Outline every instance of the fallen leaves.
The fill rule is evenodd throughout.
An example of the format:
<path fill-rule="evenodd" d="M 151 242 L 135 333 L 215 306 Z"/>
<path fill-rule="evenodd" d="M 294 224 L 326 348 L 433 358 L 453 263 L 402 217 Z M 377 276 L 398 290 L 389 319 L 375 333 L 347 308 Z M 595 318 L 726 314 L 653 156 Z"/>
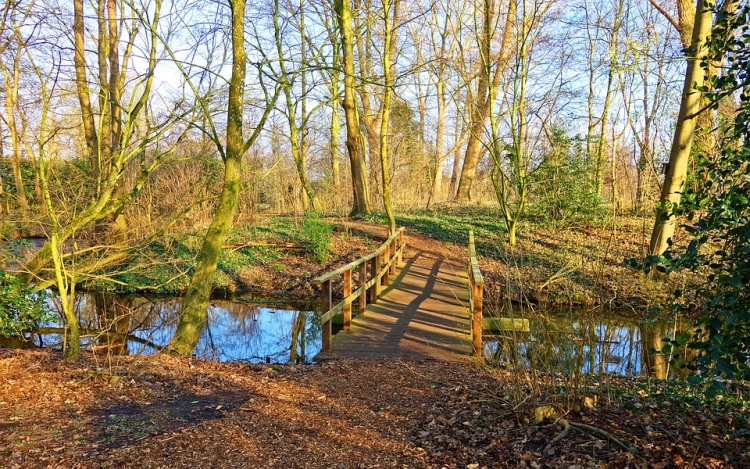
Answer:
<path fill-rule="evenodd" d="M 467 365 L 427 362 L 332 361 L 319 365 L 289 366 L 278 372 L 261 365 L 225 364 L 160 357 L 122 359 L 119 380 L 97 376 L 73 388 L 69 385 L 91 374 L 85 364 L 66 364 L 50 352 L 24 351 L 10 355 L 0 353 L 4 375 L 0 381 L 0 467 L 226 467 L 355 468 L 359 467 L 476 469 L 502 467 L 551 468 L 591 467 L 661 469 L 686 466 L 737 468 L 748 466 L 742 449 L 747 447 L 747 436 L 738 431 L 728 438 L 729 427 L 747 421 L 743 416 L 724 411 L 716 414 L 677 402 L 652 400 L 657 397 L 636 395 L 619 403 L 598 403 L 597 408 L 575 416 L 574 421 L 600 428 L 633 445 L 637 455 L 628 454 L 600 437 L 573 432 L 543 451 L 560 429 L 552 422 L 540 422 L 535 426 L 524 426 L 517 417 L 518 407 L 497 397 L 509 383 L 509 375 L 477 369 Z M 632 413 L 633 403 L 640 403 L 644 412 Z"/>

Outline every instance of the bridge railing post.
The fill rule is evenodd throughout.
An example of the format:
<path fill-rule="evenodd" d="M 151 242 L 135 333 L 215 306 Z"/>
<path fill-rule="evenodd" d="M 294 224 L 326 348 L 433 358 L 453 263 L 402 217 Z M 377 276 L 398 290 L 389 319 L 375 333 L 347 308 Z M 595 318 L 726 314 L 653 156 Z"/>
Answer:
<path fill-rule="evenodd" d="M 321 283 L 322 299 L 322 310 L 324 314 L 330 310 L 332 305 L 332 297 L 331 280 L 326 280 Z M 330 319 L 322 324 L 322 351 L 326 353 L 331 351 L 332 321 Z"/>
<path fill-rule="evenodd" d="M 398 265 L 401 266 L 403 265 L 403 259 L 404 237 L 404 232 L 400 230 L 399 234 L 397 247 L 398 245 Z"/>
<path fill-rule="evenodd" d="M 388 265 L 388 262 L 390 258 L 390 244 L 388 244 L 385 249 L 383 253 L 383 257 L 380 263 L 378 264 L 379 268 L 386 267 L 383 269 L 382 284 L 384 286 L 389 286 L 389 279 L 390 269 Z"/>
<path fill-rule="evenodd" d="M 352 287 L 352 269 L 347 269 L 343 274 L 343 296 L 345 300 L 351 295 Z M 345 331 L 349 331 L 351 327 L 351 313 L 352 309 L 351 302 L 347 302 L 344 307 L 343 312 L 343 328 Z"/>
<path fill-rule="evenodd" d="M 373 257 L 370 262 L 370 266 L 371 280 L 373 281 L 373 285 L 370 288 L 370 302 L 374 304 L 377 300 L 380 293 L 380 280 L 378 280 L 378 277 L 380 269 L 380 255 L 378 254 Z"/>
<path fill-rule="evenodd" d="M 469 230 L 469 244 L 468 248 L 469 252 L 468 275 L 469 281 L 469 304 L 471 323 L 471 337 L 473 349 L 472 354 L 473 357 L 482 357 L 482 328 L 483 324 L 482 315 L 483 287 L 483 278 L 477 262 L 476 254 L 473 230 Z"/>
<path fill-rule="evenodd" d="M 358 285 L 358 289 L 364 288 L 367 282 L 367 265 L 364 263 L 359 265 Z M 360 295 L 358 300 L 359 302 L 358 314 L 363 314 L 366 309 L 366 293 L 363 291 Z"/>
<path fill-rule="evenodd" d="M 472 327 L 472 335 L 473 357 L 482 357 L 482 315 L 483 285 L 473 282 L 471 300 L 472 315 L 471 319 Z"/>
<path fill-rule="evenodd" d="M 390 248 L 389 259 L 389 272 L 391 275 L 395 275 L 397 258 L 396 259 L 396 254 L 397 248 L 396 237 L 391 242 Z"/>

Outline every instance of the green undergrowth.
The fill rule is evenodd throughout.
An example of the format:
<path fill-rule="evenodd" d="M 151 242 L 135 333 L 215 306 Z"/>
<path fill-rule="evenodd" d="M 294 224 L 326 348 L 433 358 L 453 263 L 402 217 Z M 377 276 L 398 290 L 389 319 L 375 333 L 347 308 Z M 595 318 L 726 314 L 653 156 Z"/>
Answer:
<path fill-rule="evenodd" d="M 213 287 L 229 290 L 255 269 L 283 269 L 282 258 L 287 250 L 271 246 L 249 246 L 243 245 L 254 242 L 273 243 L 294 243 L 302 245 L 302 250 L 297 252 L 314 262 L 323 263 L 329 258 L 333 238 L 331 225 L 319 217 L 311 215 L 302 218 L 276 217 L 264 218 L 252 225 L 234 228 L 230 233 L 218 263 Z M 202 233 L 177 233 L 154 242 L 134 254 L 127 263 L 119 266 L 97 280 L 85 283 L 83 287 L 90 290 L 117 292 L 179 293 L 186 289 L 203 241 Z"/>
<path fill-rule="evenodd" d="M 36 293 L 20 283 L 17 277 L 0 268 L 0 336 L 10 337 L 18 335 L 37 324 L 54 318 L 55 317 L 44 308 L 45 292 Z"/>
<path fill-rule="evenodd" d="M 396 214 L 397 225 L 412 229 L 431 238 L 451 244 L 466 245 L 468 241 L 468 231 L 473 228 L 476 239 L 484 239 L 494 242 L 508 233 L 497 209 L 489 207 L 457 207 L 455 208 L 442 208 L 438 210 L 425 210 Z M 388 223 L 384 214 L 372 214 L 368 220 L 378 223 Z M 478 253 L 481 253 L 481 243 L 477 244 Z"/>
<path fill-rule="evenodd" d="M 507 231 L 499 208 L 489 206 L 442 206 L 438 209 L 397 213 L 397 224 L 449 245 L 467 247 L 469 230 L 474 229 L 476 249 L 485 278 L 492 290 L 485 296 L 485 303 L 510 298 L 514 300 L 557 305 L 602 306 L 619 310 L 626 309 L 640 317 L 654 306 L 662 306 L 669 300 L 671 290 L 686 283 L 685 275 L 674 275 L 662 282 L 654 282 L 624 264 L 625 258 L 644 257 L 653 220 L 648 215 L 615 215 L 604 209 L 589 217 L 569 217 L 566 222 L 548 217 L 527 215 L 518 224 L 518 243 L 512 250 L 508 243 Z M 379 213 L 369 217 L 372 222 L 385 223 L 385 217 Z"/>

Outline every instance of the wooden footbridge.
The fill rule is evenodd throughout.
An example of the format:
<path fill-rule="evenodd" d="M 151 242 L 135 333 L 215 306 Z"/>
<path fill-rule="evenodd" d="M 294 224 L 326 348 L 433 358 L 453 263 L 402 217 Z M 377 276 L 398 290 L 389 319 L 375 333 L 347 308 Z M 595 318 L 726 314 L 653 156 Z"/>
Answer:
<path fill-rule="evenodd" d="M 339 357 L 343 358 L 424 360 L 463 361 L 481 355 L 482 299 L 483 282 L 474 253 L 473 234 L 469 234 L 468 266 L 456 266 L 430 253 L 418 252 L 413 254 L 408 262 L 403 262 L 406 240 L 402 227 L 372 253 L 315 279 L 322 291 L 322 351 L 315 360 Z M 332 323 L 340 318 L 344 329 L 332 335 Z M 333 285 L 343 286 L 334 303 Z"/>

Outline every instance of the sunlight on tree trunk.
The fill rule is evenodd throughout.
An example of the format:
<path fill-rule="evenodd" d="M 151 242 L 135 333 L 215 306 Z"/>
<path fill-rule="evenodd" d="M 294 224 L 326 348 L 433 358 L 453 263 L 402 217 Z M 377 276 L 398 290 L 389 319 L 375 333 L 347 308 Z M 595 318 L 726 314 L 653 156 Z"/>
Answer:
<path fill-rule="evenodd" d="M 463 163 L 455 200 L 464 203 L 469 201 L 471 189 L 482 152 L 482 137 L 486 123 L 493 109 L 493 103 L 490 99 L 489 94 L 490 87 L 497 88 L 514 50 L 511 46 L 516 18 L 517 0 L 508 0 L 508 9 L 502 37 L 498 51 L 490 56 L 480 58 L 483 62 L 492 63 L 493 72 L 490 76 L 484 71 L 480 72 L 475 101 L 471 104 L 470 127 L 469 140 L 464 154 Z M 494 41 L 495 37 L 497 11 L 498 5 L 492 0 L 483 0 L 483 15 L 489 15 L 486 22 L 493 25 L 493 29 L 489 31 L 482 31 L 482 41 Z M 486 53 L 492 53 L 491 47 Z M 480 67 L 486 67 L 483 63 Z"/>
<path fill-rule="evenodd" d="M 384 206 L 388 220 L 389 236 L 394 234 L 396 230 L 396 222 L 391 200 L 390 180 L 388 142 L 388 137 L 391 102 L 393 91 L 393 74 L 395 65 L 396 34 L 395 30 L 400 20 L 399 12 L 400 0 L 383 0 L 384 39 L 383 62 L 384 81 L 383 100 L 383 110 L 381 114 L 380 141 L 381 172 L 382 176 L 383 200 Z M 390 14 L 391 6 L 393 4 L 393 15 L 391 20 Z"/>
<path fill-rule="evenodd" d="M 334 0 L 334 8 L 336 13 L 342 47 L 342 58 L 344 69 L 344 97 L 343 104 L 345 115 L 347 134 L 346 144 L 349 156 L 352 176 L 353 199 L 353 206 L 349 216 L 365 215 L 371 213 L 365 158 L 363 152 L 364 144 L 359 124 L 355 94 L 355 75 L 353 47 L 354 43 L 354 33 L 352 27 L 352 14 L 349 0 Z"/>
<path fill-rule="evenodd" d="M 315 212 L 320 212 L 322 209 L 317 195 L 313 189 L 311 181 L 307 174 L 307 154 L 305 136 L 307 129 L 308 116 L 306 106 L 307 85 L 304 67 L 307 66 L 304 14 L 303 4 L 298 5 L 297 14 L 299 18 L 302 38 L 300 43 L 301 47 L 302 70 L 288 70 L 286 64 L 279 20 L 279 1 L 275 0 L 274 5 L 273 21 L 274 27 L 274 33 L 280 73 L 278 78 L 285 96 L 285 113 L 289 126 L 289 139 L 292 153 L 303 190 L 302 197 L 303 210 L 307 211 L 311 203 Z M 293 96 L 293 74 L 301 74 L 301 97 L 296 100 Z M 296 110 L 298 103 L 301 109 L 300 124 L 297 123 Z"/>
<path fill-rule="evenodd" d="M 665 178 L 650 243 L 649 251 L 651 255 L 661 255 L 669 245 L 675 229 L 674 209 L 680 202 L 685 185 L 688 164 L 696 127 L 696 121 L 701 107 L 702 93 L 694 88 L 694 83 L 701 87 L 706 73 L 700 63 L 705 56 L 704 45 L 712 26 L 712 12 L 706 8 L 705 0 L 697 0 L 696 12 L 697 11 L 691 45 L 691 50 L 686 71 L 679 113 Z"/>

